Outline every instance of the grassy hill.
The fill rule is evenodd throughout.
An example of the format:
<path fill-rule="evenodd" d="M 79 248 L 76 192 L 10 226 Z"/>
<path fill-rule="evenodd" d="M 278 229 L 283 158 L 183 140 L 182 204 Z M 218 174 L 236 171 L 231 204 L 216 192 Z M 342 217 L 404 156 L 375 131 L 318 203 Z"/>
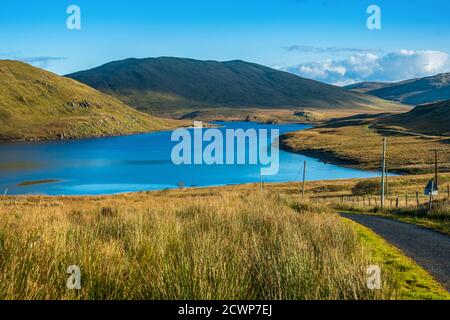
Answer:
<path fill-rule="evenodd" d="M 382 144 L 383 137 L 388 136 L 388 145 L 387 164 L 389 172 L 408 173 L 425 173 L 434 171 L 434 149 L 439 149 L 439 167 L 440 171 L 450 172 L 450 144 L 448 120 L 449 116 L 449 108 L 448 101 L 431 106 L 419 106 L 410 112 L 398 115 L 363 115 L 333 120 L 314 128 L 284 135 L 281 140 L 281 147 L 286 150 L 313 156 L 327 162 L 368 170 L 379 170 Z"/>
<path fill-rule="evenodd" d="M 136 111 L 117 100 L 72 79 L 61 77 L 54 74 L 17 61 L 2 60 L 0 64 L 0 140 L 32 140 L 74 138 L 124 134 L 171 128 L 177 125 L 177 121 L 159 119 Z"/>
<path fill-rule="evenodd" d="M 396 83 L 385 84 L 379 83 L 361 83 L 345 87 L 351 91 L 362 92 L 381 98 L 411 105 L 417 105 L 441 101 L 450 99 L 450 73 L 445 73 L 434 76 L 416 79 L 408 80 Z"/>
<path fill-rule="evenodd" d="M 131 59 L 112 62 L 90 70 L 78 72 L 67 76 L 114 96 L 137 109 L 160 114 L 168 111 L 184 109 L 190 110 L 194 109 L 227 107 L 238 108 L 300 108 L 390 110 L 402 109 L 400 105 L 369 96 L 351 92 L 341 88 L 302 78 L 292 74 L 276 70 L 257 64 L 240 61 L 201 61 L 189 59 L 162 57 L 163 58 Z"/>
<path fill-rule="evenodd" d="M 384 88 L 390 85 L 389 83 L 379 82 L 359 82 L 361 83 L 357 83 L 350 85 L 344 87 L 344 88 L 353 92 L 363 93 L 367 93 L 374 90 Z"/>
<path fill-rule="evenodd" d="M 395 115 L 380 120 L 381 124 L 390 126 L 399 127 L 403 129 L 430 135 L 450 135 L 450 100 L 442 102 L 418 106 L 409 112 Z"/>

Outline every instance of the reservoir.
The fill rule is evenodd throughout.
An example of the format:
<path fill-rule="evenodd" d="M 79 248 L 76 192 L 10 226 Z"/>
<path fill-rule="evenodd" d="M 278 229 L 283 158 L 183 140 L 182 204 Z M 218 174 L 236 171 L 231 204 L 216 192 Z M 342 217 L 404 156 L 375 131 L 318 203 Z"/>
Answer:
<path fill-rule="evenodd" d="M 224 165 L 175 165 L 171 159 L 172 148 L 178 143 L 171 141 L 171 131 L 113 137 L 76 140 L 0 144 L 0 194 L 15 194 L 78 195 L 100 195 L 184 187 L 205 187 L 260 182 L 260 165 L 243 164 Z M 301 181 L 303 172 L 303 163 L 306 159 L 308 165 L 307 180 L 328 180 L 354 178 L 365 178 L 379 176 L 378 172 L 363 171 L 324 163 L 316 159 L 280 150 L 279 157 L 279 170 L 276 175 L 263 177 L 264 182 L 282 182 Z M 310 125 L 300 124 L 260 124 L 249 122 L 219 122 L 219 130 L 242 128 L 246 130 L 250 128 L 259 129 L 278 129 L 280 134 L 307 129 Z"/>

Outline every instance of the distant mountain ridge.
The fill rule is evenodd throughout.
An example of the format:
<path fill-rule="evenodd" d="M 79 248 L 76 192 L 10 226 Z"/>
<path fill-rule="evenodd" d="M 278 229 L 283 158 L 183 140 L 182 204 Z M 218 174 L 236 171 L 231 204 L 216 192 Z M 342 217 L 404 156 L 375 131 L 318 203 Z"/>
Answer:
<path fill-rule="evenodd" d="M 286 72 L 280 71 L 256 64 L 237 60 L 224 62 L 212 61 L 204 61 L 182 58 L 162 57 L 143 59 L 129 59 L 111 62 L 93 69 L 70 74 L 69 77 L 109 94 L 138 109 L 150 112 L 173 108 L 198 108 L 235 107 L 248 108 L 252 107 L 269 108 L 321 108 L 332 109 L 336 108 L 388 110 L 399 108 L 399 105 L 370 96 L 351 92 L 338 87 L 303 78 Z"/>
<path fill-rule="evenodd" d="M 411 105 L 416 105 L 436 102 L 450 99 L 450 73 L 444 73 L 433 76 L 403 81 L 394 83 L 364 82 L 344 87 L 347 89 L 354 92 L 363 92 L 380 98 L 398 102 Z"/>
<path fill-rule="evenodd" d="M 135 110 L 115 99 L 72 79 L 65 78 L 19 61 L 0 60 L 0 140 L 24 140 L 65 139 L 126 134 L 172 128 L 176 126 L 177 121 L 155 118 Z"/>

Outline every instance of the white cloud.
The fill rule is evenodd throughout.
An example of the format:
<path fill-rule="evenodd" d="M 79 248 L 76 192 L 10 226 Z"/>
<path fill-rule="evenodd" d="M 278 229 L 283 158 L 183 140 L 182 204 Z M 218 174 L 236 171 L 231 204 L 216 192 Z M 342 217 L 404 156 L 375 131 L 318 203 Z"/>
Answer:
<path fill-rule="evenodd" d="M 0 58 L 11 59 L 21 61 L 36 66 L 36 67 L 45 68 L 49 67 L 50 64 L 54 62 L 66 60 L 67 58 L 63 57 L 45 56 L 38 56 L 24 57 L 17 54 L 14 54 L 0 53 Z"/>
<path fill-rule="evenodd" d="M 338 85 L 344 85 L 364 81 L 398 81 L 420 77 L 423 77 L 440 73 L 450 72 L 450 56 L 447 52 L 424 50 L 420 51 L 406 50 L 401 50 L 381 56 L 371 53 L 357 53 L 343 60 L 327 60 L 320 62 L 316 62 L 306 63 L 287 68 L 287 71 L 297 74 L 304 77 Z"/>
<path fill-rule="evenodd" d="M 318 47 L 307 45 L 292 45 L 288 46 L 281 47 L 285 50 L 289 52 L 293 52 L 297 51 L 299 52 L 314 53 L 329 53 L 333 54 L 340 53 L 360 53 L 379 52 L 382 50 L 378 49 L 359 48 L 349 47 L 338 47 L 334 46 L 330 47 Z"/>

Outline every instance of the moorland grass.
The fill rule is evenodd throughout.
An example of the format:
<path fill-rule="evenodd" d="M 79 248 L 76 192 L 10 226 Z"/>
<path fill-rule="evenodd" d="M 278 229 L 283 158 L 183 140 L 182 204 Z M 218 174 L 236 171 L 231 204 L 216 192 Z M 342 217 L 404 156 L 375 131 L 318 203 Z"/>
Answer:
<path fill-rule="evenodd" d="M 197 198 L 187 197 L 180 201 L 159 196 L 142 195 L 85 199 L 74 198 L 8 197 L 0 201 L 0 299 L 389 299 L 399 297 L 399 286 L 393 274 L 384 278 L 383 290 L 371 291 L 366 288 L 366 267 L 371 264 L 370 252 L 361 244 L 356 233 L 335 214 L 325 207 L 289 201 L 283 197 L 269 194 L 247 195 L 231 195 Z M 82 270 L 82 289 L 76 292 L 66 289 L 66 268 L 77 264 Z"/>
<path fill-rule="evenodd" d="M 387 168 L 389 172 L 414 174 L 432 172 L 434 168 L 434 149 L 439 149 L 439 166 L 441 171 L 450 171 L 450 146 L 448 137 L 428 137 L 398 133 L 377 131 L 368 124 L 357 125 L 342 123 L 330 125 L 287 134 L 282 138 L 281 145 L 284 149 L 313 156 L 329 162 L 367 170 L 379 170 L 381 167 L 382 137 L 388 135 L 387 160 Z"/>
<path fill-rule="evenodd" d="M 383 275 L 382 290 L 369 290 L 366 286 L 366 269 L 372 263 L 383 264 L 373 253 L 373 248 L 365 244 L 358 232 L 325 205 L 273 192 L 224 192 L 212 189 L 197 189 L 134 194 L 105 197 L 47 197 L 33 196 L 0 198 L 0 299 L 385 299 L 406 298 L 403 281 L 405 268 L 389 269 Z M 72 265 L 80 266 L 82 274 L 82 290 L 72 292 L 66 288 L 67 268 Z M 415 283 L 421 286 L 420 282 L 414 282 L 407 291 L 415 296 Z M 436 291 L 435 297 L 445 298 L 445 290 Z M 438 284 L 430 280 L 437 289 Z"/>

